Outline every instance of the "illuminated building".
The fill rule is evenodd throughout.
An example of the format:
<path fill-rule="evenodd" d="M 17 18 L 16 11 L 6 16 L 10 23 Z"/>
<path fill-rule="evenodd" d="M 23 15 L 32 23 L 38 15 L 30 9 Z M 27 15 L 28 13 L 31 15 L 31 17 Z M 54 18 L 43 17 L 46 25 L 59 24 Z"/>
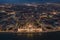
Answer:
<path fill-rule="evenodd" d="M 22 28 L 20 28 L 19 27 L 18 32 L 29 32 L 27 33 L 34 32 L 42 32 L 42 28 L 37 28 L 33 25 L 32 24 L 28 24 L 28 25 Z"/>

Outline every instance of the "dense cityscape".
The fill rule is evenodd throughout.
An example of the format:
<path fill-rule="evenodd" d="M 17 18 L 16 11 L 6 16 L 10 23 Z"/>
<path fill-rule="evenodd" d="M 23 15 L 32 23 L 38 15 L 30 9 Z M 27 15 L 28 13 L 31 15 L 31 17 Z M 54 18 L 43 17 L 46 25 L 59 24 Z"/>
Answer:
<path fill-rule="evenodd" d="M 34 4 L 34 3 L 29 3 L 27 4 L 26 2 L 25 4 L 17 4 L 17 5 L 16 4 L 0 4 L 0 31 L 5 31 L 5 32 L 8 31 L 8 32 L 17 32 L 17 31 L 20 31 L 18 29 L 26 27 L 27 28 L 27 27 L 30 29 L 30 27 L 26 26 L 29 25 L 32 26 L 32 28 L 34 27 L 35 28 L 38 29 L 38 28 L 41 28 L 42 29 L 42 31 L 47 31 L 48 32 L 48 31 L 52 31 L 55 30 L 55 31 L 58 30 L 59 31 L 60 30 L 60 4 L 55 4 L 56 3 Z M 33 25 L 33 26 L 32 26 Z"/>

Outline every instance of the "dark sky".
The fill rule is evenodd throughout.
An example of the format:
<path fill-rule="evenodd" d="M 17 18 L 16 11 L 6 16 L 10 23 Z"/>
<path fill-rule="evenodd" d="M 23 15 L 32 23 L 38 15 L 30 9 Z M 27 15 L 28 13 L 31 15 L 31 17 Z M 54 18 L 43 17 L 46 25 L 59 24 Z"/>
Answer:
<path fill-rule="evenodd" d="M 0 3 L 28 3 L 35 2 L 40 3 L 49 2 L 60 3 L 60 0 L 0 0 Z"/>

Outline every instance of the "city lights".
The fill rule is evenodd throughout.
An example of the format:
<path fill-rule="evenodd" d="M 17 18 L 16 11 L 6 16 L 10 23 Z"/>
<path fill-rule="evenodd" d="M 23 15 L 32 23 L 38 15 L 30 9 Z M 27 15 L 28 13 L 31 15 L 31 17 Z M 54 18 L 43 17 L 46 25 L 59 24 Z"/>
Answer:
<path fill-rule="evenodd" d="M 26 27 L 24 28 L 20 28 L 19 27 L 18 32 L 29 32 L 27 33 L 32 32 L 42 32 L 42 28 L 37 28 L 30 24 Z"/>

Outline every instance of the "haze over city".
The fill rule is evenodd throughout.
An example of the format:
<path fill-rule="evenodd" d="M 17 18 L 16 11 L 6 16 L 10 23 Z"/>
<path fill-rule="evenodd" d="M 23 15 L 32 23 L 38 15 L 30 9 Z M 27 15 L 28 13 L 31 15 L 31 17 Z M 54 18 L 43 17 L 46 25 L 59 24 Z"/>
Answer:
<path fill-rule="evenodd" d="M 47 3 L 45 2 L 54 3 L 60 3 L 60 0 L 0 0 L 0 3 L 34 3 L 32 2 L 37 3 Z"/>

